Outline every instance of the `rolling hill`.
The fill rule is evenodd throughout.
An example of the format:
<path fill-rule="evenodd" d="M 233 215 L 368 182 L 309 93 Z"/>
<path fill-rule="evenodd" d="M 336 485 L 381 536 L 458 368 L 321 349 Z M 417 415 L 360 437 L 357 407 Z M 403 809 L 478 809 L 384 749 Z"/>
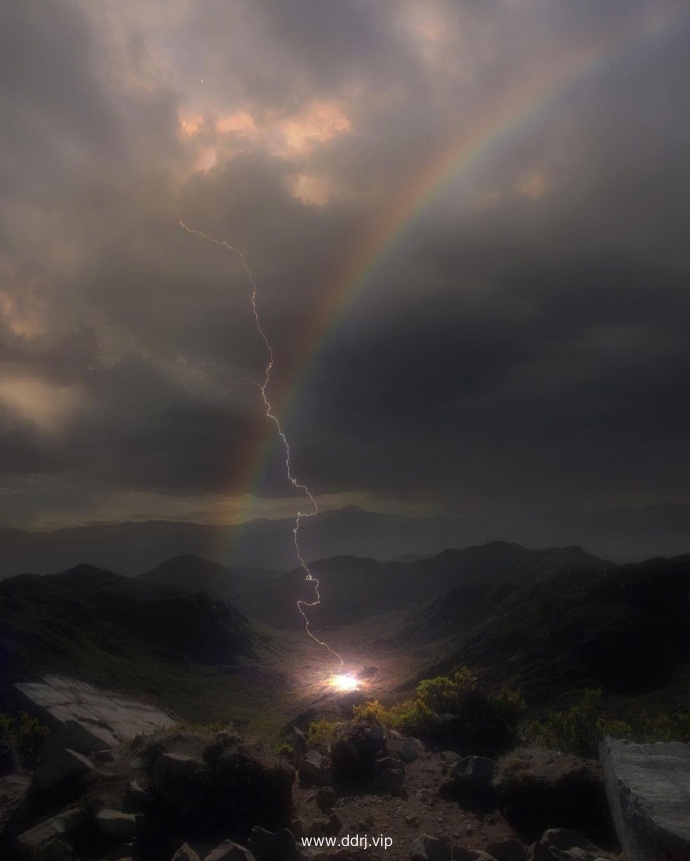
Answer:
<path fill-rule="evenodd" d="M 308 610 L 313 627 L 351 624 L 380 613 L 404 609 L 430 601 L 459 586 L 475 585 L 482 588 L 503 583 L 521 584 L 569 570 L 600 571 L 610 569 L 614 564 L 596 558 L 576 547 L 533 550 L 504 542 L 493 543 L 459 550 L 446 550 L 434 557 L 409 563 L 393 562 L 382 563 L 370 558 L 342 556 L 310 563 L 310 571 L 319 581 L 323 603 Z M 315 600 L 314 584 L 306 582 L 303 569 L 295 569 L 287 574 L 260 581 L 255 576 L 252 583 L 247 576 L 192 557 L 179 557 L 142 576 L 139 580 L 193 592 L 200 590 L 233 602 L 243 613 L 277 628 L 299 629 L 305 624 L 295 605 L 298 600 L 309 602 Z"/>
<path fill-rule="evenodd" d="M 676 709 L 690 707 L 690 555 L 668 559 L 656 559 L 602 571 L 592 570 L 558 574 L 508 591 L 490 612 L 478 613 L 477 623 L 468 628 L 459 614 L 455 625 L 447 619 L 455 607 L 462 608 L 465 595 L 460 589 L 450 593 L 423 612 L 408 619 L 405 628 L 411 632 L 424 621 L 427 630 L 443 627 L 452 639 L 444 645 L 445 657 L 422 675 L 445 673 L 464 663 L 480 671 L 485 679 L 521 688 L 534 701 L 551 701 L 558 693 L 581 687 L 598 687 L 617 695 L 636 696 L 666 689 L 666 698 Z"/>

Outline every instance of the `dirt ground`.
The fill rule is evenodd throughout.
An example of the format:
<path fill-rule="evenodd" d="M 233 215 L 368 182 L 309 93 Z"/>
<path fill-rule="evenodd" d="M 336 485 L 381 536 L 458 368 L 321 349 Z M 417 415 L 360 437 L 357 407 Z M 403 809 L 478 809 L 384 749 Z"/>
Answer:
<path fill-rule="evenodd" d="M 447 754 L 425 751 L 420 749 L 420 754 L 415 761 L 405 766 L 405 795 L 347 795 L 337 798 L 333 811 L 342 825 L 336 839 L 349 835 L 368 836 L 370 857 L 396 861 L 409 858 L 410 844 L 421 834 L 428 834 L 446 841 L 451 848 L 468 850 L 485 849 L 488 844 L 516 838 L 515 832 L 497 811 L 473 812 L 463 808 L 456 802 L 439 797 L 438 789 L 448 777 L 452 763 L 444 758 Z M 328 819 L 331 814 L 321 812 L 316 801 L 317 790 L 296 785 L 293 792 L 297 815 L 306 827 L 315 820 Z M 393 842 L 388 850 L 372 848 L 371 837 L 390 837 Z M 390 752 L 395 753 L 399 745 L 394 738 L 388 744 Z M 355 857 L 365 859 L 367 855 L 361 851 Z"/>

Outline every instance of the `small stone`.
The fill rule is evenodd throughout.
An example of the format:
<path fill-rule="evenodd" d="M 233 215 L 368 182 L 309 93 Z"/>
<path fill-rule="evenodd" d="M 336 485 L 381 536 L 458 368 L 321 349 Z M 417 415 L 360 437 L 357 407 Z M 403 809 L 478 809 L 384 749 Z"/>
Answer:
<path fill-rule="evenodd" d="M 61 840 L 57 839 L 53 839 L 36 852 L 31 854 L 29 861 L 72 861 L 73 855 L 73 851 L 71 847 Z"/>
<path fill-rule="evenodd" d="M 442 751 L 440 755 L 441 760 L 451 763 L 457 762 L 461 759 L 460 755 L 453 751 Z"/>
<path fill-rule="evenodd" d="M 335 804 L 336 800 L 335 792 L 332 787 L 322 785 L 316 793 L 315 799 L 318 807 L 323 812 L 325 812 L 332 809 Z"/>
<path fill-rule="evenodd" d="M 230 840 L 226 840 L 205 857 L 204 861 L 255 861 L 255 857 L 250 850 Z"/>
<path fill-rule="evenodd" d="M 96 823 L 100 831 L 105 835 L 123 840 L 128 840 L 135 836 L 137 832 L 137 820 L 135 814 L 128 814 L 117 810 L 109 809 L 101 809 L 96 816 Z"/>
<path fill-rule="evenodd" d="M 401 746 L 399 753 L 401 758 L 404 762 L 408 764 L 414 761 L 419 757 L 417 752 L 410 742 L 406 740 Z"/>
<path fill-rule="evenodd" d="M 527 851 L 527 861 L 555 861 L 556 857 L 546 845 L 537 841 L 536 843 L 531 844 Z"/>
<path fill-rule="evenodd" d="M 64 783 L 74 780 L 83 775 L 94 771 L 94 766 L 85 756 L 73 750 L 66 748 L 61 748 L 53 753 L 39 764 L 34 774 L 36 785 L 43 790 L 50 790 Z"/>
<path fill-rule="evenodd" d="M 404 787 L 404 773 L 398 769 L 388 768 L 377 776 L 372 783 L 372 788 L 382 791 L 394 792 L 398 792 Z"/>
<path fill-rule="evenodd" d="M 200 861 L 198 854 L 185 842 L 177 851 L 171 861 Z"/>
<path fill-rule="evenodd" d="M 410 857 L 411 861 L 451 861 L 451 852 L 449 846 L 444 842 L 438 838 L 424 834 L 414 840 L 410 847 Z"/>
<path fill-rule="evenodd" d="M 455 769 L 455 779 L 460 784 L 467 784 L 479 789 L 488 787 L 493 779 L 495 767 L 494 761 L 484 757 L 474 756 L 469 756 L 457 761 Z"/>
<path fill-rule="evenodd" d="M 45 820 L 16 837 L 13 842 L 13 847 L 19 854 L 28 855 L 39 850 L 56 838 L 61 838 L 75 829 L 83 821 L 84 815 L 80 809 L 75 808 Z"/>
<path fill-rule="evenodd" d="M 486 852 L 498 861 L 526 861 L 526 853 L 525 848 L 519 840 L 513 839 L 505 841 L 489 843 L 486 847 Z"/>
<path fill-rule="evenodd" d="M 100 763 L 109 762 L 113 762 L 115 758 L 112 749 L 103 749 L 105 750 L 96 751 L 92 754 L 95 762 Z"/>
<path fill-rule="evenodd" d="M 540 842 L 546 846 L 569 852 L 572 848 L 578 848 L 593 853 L 600 853 L 601 851 L 594 843 L 576 832 L 561 828 L 554 828 L 546 831 L 543 835 Z"/>
<path fill-rule="evenodd" d="M 307 784 L 320 784 L 325 782 L 325 772 L 326 762 L 324 757 L 316 750 L 309 750 L 299 763 L 298 770 L 300 778 Z"/>
<path fill-rule="evenodd" d="M 257 861 L 283 861 L 293 855 L 296 849 L 295 837 L 289 829 L 285 828 L 274 833 L 255 825 L 251 832 L 250 842 L 251 850 Z"/>
<path fill-rule="evenodd" d="M 338 834 L 342 831 L 343 827 L 343 823 L 339 816 L 335 813 L 332 813 L 328 821 L 330 835 L 334 836 Z"/>

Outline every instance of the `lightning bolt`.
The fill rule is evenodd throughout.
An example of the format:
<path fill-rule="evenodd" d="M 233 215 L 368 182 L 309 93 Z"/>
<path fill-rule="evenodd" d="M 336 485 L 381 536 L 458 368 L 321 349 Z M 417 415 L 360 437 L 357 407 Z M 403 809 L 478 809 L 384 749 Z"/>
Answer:
<path fill-rule="evenodd" d="M 319 588 L 319 580 L 313 576 L 301 552 L 299 541 L 300 524 L 303 519 L 312 517 L 319 513 L 318 504 L 307 486 L 299 482 L 292 472 L 290 446 L 279 420 L 273 412 L 267 392 L 274 363 L 274 353 L 270 342 L 262 326 L 257 305 L 258 289 L 253 275 L 241 250 L 222 240 L 217 239 L 199 230 L 186 225 L 181 216 L 178 216 L 179 224 L 187 233 L 198 236 L 233 253 L 238 256 L 251 286 L 251 305 L 257 331 L 264 344 L 268 360 L 264 372 L 263 382 L 258 382 L 251 377 L 247 377 L 234 381 L 224 394 L 228 393 L 237 382 L 244 381 L 250 382 L 259 390 L 267 418 L 273 422 L 283 446 L 286 476 L 295 489 L 301 491 L 313 508 L 308 512 L 298 511 L 293 530 L 293 541 L 299 565 L 305 573 L 305 580 L 314 585 L 315 598 L 313 602 L 298 600 L 297 607 L 304 619 L 306 632 L 316 643 L 325 648 L 339 661 L 339 669 L 342 669 L 344 662 L 341 656 L 324 641 L 318 638 L 310 629 L 310 623 L 304 608 L 314 607 L 322 603 Z"/>

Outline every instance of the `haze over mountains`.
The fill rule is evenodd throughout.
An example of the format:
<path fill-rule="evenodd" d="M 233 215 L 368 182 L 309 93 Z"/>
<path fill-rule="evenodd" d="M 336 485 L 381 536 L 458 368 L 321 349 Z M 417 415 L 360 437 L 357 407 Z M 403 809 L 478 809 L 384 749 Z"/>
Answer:
<path fill-rule="evenodd" d="M 690 606 L 690 555 L 619 566 L 573 547 L 532 550 L 506 542 L 494 542 L 406 563 L 343 556 L 314 562 L 312 572 L 320 579 L 323 604 L 308 610 L 312 626 L 370 661 L 394 660 L 399 668 L 397 684 L 413 685 L 418 673 L 435 675 L 466 663 L 495 685 L 505 683 L 525 689 L 534 703 L 557 701 L 579 687 L 600 686 L 613 697 L 653 695 L 677 708 L 690 708 Z M 285 679 L 299 671 L 302 650 L 320 665 L 322 657 L 298 630 L 304 626 L 294 602 L 313 598 L 313 588 L 299 568 L 286 574 L 246 569 L 231 570 L 190 554 L 175 558 L 135 579 L 85 565 L 53 576 L 19 575 L 0 583 L 0 645 L 4 669 L 3 686 L 55 671 L 153 697 L 178 713 L 237 714 L 248 719 L 259 714 L 257 696 L 280 696 L 283 715 L 295 706 L 284 691 Z M 393 688 L 382 679 L 384 695 Z"/>
<path fill-rule="evenodd" d="M 370 558 L 342 556 L 316 561 L 310 565 L 310 572 L 319 580 L 322 603 L 309 609 L 309 618 L 313 627 L 351 624 L 384 612 L 406 609 L 433 600 L 458 587 L 473 585 L 485 589 L 507 583 L 518 586 L 566 571 L 604 571 L 616 566 L 612 563 L 594 557 L 577 547 L 530 550 L 515 544 L 495 542 L 459 550 L 446 550 L 434 557 L 409 563 L 394 562 L 382 563 Z M 305 581 L 305 571 L 299 567 L 284 575 L 261 579 L 261 572 L 227 569 L 192 555 L 175 558 L 140 577 L 139 581 L 157 588 L 172 588 L 192 593 L 201 591 L 210 596 L 232 603 L 245 614 L 277 628 L 301 629 L 305 623 L 296 608 L 297 599 L 315 601 L 314 585 Z"/>
<path fill-rule="evenodd" d="M 534 547 L 580 545 L 596 555 L 622 563 L 658 555 L 673 556 L 686 552 L 690 525 L 690 506 L 667 505 L 636 509 L 620 509 L 567 517 L 553 516 L 552 521 L 525 516 L 521 522 L 502 523 L 493 516 L 431 517 L 373 513 L 351 506 L 304 520 L 300 532 L 301 544 L 307 561 L 347 555 L 372 558 L 381 561 L 426 558 L 451 547 L 458 548 L 503 539 Z M 85 563 L 134 577 L 178 555 L 193 554 L 228 567 L 287 572 L 295 566 L 292 519 L 276 520 L 255 520 L 234 527 L 164 521 L 96 524 L 47 532 L 30 532 L 12 529 L 0 529 L 0 578 L 26 572 L 51 573 Z"/>

